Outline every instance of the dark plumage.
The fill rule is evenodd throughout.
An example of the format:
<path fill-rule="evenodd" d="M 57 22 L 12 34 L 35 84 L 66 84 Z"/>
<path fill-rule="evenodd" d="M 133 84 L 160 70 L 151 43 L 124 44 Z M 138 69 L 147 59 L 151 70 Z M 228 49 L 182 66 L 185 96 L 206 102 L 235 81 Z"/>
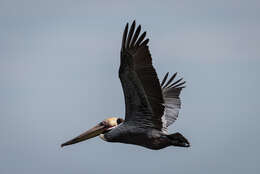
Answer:
<path fill-rule="evenodd" d="M 169 73 L 166 73 L 160 85 L 160 83 L 157 74 L 152 64 L 152 60 L 148 45 L 149 39 L 145 39 L 146 31 L 141 34 L 141 26 L 139 25 L 135 31 L 135 20 L 128 31 L 128 23 L 127 23 L 123 34 L 120 58 L 119 77 L 122 85 L 125 101 L 125 120 L 118 118 L 112 118 L 105 120 L 89 131 L 63 144 L 63 146 L 84 140 L 100 134 L 102 139 L 111 142 L 118 142 L 138 145 L 153 149 L 160 149 L 171 145 L 185 147 L 189 147 L 190 145 L 186 138 L 183 137 L 180 133 L 168 134 L 167 131 L 167 127 L 177 119 L 181 104 L 179 96 L 181 91 L 184 87 L 185 81 L 182 81 L 182 78 L 175 81 L 176 73 L 167 81 Z"/>

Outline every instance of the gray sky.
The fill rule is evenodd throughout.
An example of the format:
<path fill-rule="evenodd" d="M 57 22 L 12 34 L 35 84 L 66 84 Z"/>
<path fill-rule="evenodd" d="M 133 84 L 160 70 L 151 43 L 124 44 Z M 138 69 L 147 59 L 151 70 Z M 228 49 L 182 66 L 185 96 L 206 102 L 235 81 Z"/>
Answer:
<path fill-rule="evenodd" d="M 0 174 L 63 173 L 112 173 L 116 174 L 145 173 L 176 173 L 180 174 L 193 173 L 208 174 L 231 173 L 242 174 L 246 173 L 255 174 L 260 172 L 259 127 L 260 117 L 259 96 L 260 53 L 259 48 L 260 42 L 259 1 L 226 0 L 210 1 L 203 0 L 191 1 L 180 0 L 168 1 L 68 1 L 48 0 L 42 1 L 0 0 L 0 140 Z M 113 116 L 124 117 L 124 103 L 122 89 L 118 78 L 119 52 L 122 33 L 125 23 L 135 19 L 148 33 L 154 65 L 160 78 L 168 71 L 172 73 L 176 72 L 187 81 L 187 88 L 182 92 L 183 107 L 176 123 L 170 127 L 170 132 L 179 131 L 190 140 L 192 147 L 188 149 L 171 147 L 158 151 L 154 151 L 137 146 L 105 142 L 98 138 L 66 148 L 61 149 L 60 144 L 86 130 L 105 118 Z"/>

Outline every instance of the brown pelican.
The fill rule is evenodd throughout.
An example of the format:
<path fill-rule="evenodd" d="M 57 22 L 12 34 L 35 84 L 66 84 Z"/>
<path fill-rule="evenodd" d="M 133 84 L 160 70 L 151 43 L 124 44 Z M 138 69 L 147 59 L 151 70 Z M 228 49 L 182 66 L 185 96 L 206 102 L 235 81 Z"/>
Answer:
<path fill-rule="evenodd" d="M 177 74 L 176 72 L 169 80 L 167 80 L 169 72 L 164 77 L 160 85 L 155 69 L 152 64 L 152 60 L 151 55 L 147 46 L 149 39 L 145 39 L 146 33 L 145 31 L 139 36 L 141 29 L 140 24 L 135 31 L 135 20 L 131 26 L 131 27 L 128 33 L 128 23 L 127 23 L 123 34 L 120 60 L 119 77 L 122 85 L 125 101 L 125 119 L 113 117 L 106 119 L 91 129 L 73 139 L 62 144 L 61 147 L 77 143 L 94 137 L 99 135 L 101 139 L 110 142 L 117 142 L 137 145 L 152 149 L 161 149 L 170 146 L 189 147 L 190 145 L 187 139 L 179 133 L 169 134 L 167 132 L 167 127 L 173 123 L 177 119 L 181 106 L 181 102 L 179 96 L 181 91 L 184 87 L 185 82 L 181 79 L 174 81 Z"/>

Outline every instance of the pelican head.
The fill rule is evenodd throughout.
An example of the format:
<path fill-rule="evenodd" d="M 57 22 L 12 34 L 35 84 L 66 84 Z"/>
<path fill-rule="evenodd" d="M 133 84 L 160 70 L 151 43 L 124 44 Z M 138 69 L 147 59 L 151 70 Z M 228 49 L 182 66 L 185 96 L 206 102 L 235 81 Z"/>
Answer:
<path fill-rule="evenodd" d="M 62 144 L 61 147 L 74 144 L 95 137 L 99 135 L 101 139 L 105 140 L 104 138 L 104 134 L 105 134 L 111 130 L 115 128 L 124 121 L 122 118 L 112 117 L 104 120 L 92 128 L 83 133 L 76 137 Z"/>

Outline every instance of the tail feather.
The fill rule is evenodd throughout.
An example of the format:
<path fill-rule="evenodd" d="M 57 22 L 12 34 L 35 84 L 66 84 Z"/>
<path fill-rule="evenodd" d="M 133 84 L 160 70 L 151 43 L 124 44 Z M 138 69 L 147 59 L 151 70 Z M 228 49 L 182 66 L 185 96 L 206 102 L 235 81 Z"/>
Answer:
<path fill-rule="evenodd" d="M 173 146 L 186 147 L 190 147 L 190 144 L 188 140 L 181 134 L 177 132 L 178 133 L 171 134 L 166 136 L 171 140 Z"/>

